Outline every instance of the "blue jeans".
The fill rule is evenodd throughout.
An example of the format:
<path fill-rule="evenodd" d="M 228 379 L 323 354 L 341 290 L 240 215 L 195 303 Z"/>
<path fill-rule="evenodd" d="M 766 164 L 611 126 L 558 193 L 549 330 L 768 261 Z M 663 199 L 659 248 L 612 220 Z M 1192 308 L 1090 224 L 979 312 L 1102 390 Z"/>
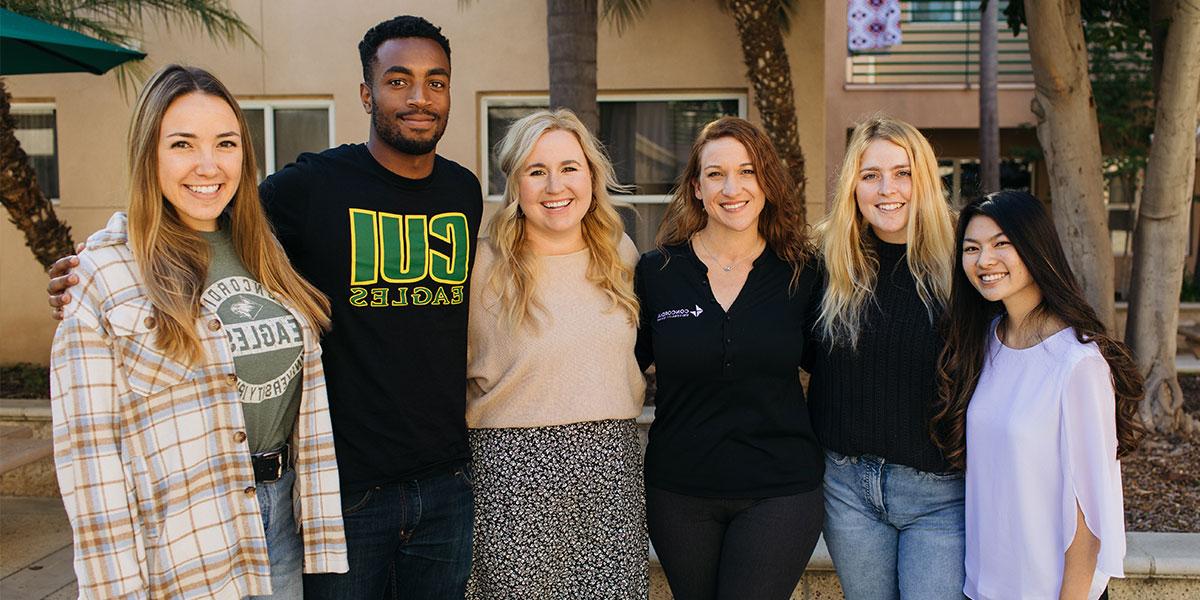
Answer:
<path fill-rule="evenodd" d="M 469 465 L 427 477 L 342 493 L 343 516 L 347 542 L 349 572 L 344 574 L 319 574 L 304 576 L 305 597 L 311 600 L 378 600 L 389 595 L 407 600 L 463 599 L 471 562 L 471 547 L 474 509 Z"/>
<path fill-rule="evenodd" d="M 256 491 L 267 541 L 270 566 L 272 594 L 268 596 L 251 596 L 250 600 L 300 600 L 303 596 L 303 544 L 294 520 L 292 491 L 295 480 L 295 471 L 289 470 L 276 482 L 256 483 Z"/>
<path fill-rule="evenodd" d="M 869 455 L 849 457 L 827 450 L 824 485 L 826 506 L 825 539 L 847 600 L 963 599 L 965 534 L 964 529 L 964 480 L 961 473 L 941 474 L 923 472 L 907 466 L 887 463 L 881 458 Z"/>

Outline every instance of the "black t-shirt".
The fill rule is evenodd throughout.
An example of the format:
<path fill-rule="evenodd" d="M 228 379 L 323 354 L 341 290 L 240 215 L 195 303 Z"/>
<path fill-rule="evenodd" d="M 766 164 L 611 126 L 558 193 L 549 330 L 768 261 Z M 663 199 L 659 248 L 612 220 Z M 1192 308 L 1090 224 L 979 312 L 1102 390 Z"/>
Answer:
<path fill-rule="evenodd" d="M 342 489 L 353 490 L 415 477 L 464 464 L 469 458 L 465 420 L 468 290 L 482 208 L 481 188 L 476 176 L 461 166 L 438 155 L 431 176 L 418 180 L 400 177 L 376 162 L 364 145 L 345 145 L 316 154 L 305 154 L 260 184 L 262 200 L 281 243 L 298 271 L 331 299 L 333 329 L 321 340 Z"/>
<path fill-rule="evenodd" d="M 809 328 L 809 303 L 817 289 L 818 279 L 815 269 L 805 267 L 795 289 L 789 289 L 793 268 L 768 248 L 756 259 L 743 287 L 727 313 L 716 300 L 707 280 L 707 269 L 686 243 L 643 255 L 635 274 L 642 311 L 636 354 L 643 367 L 655 362 L 657 376 L 656 413 L 649 437 L 645 466 L 647 485 L 682 494 L 713 497 L 765 497 L 789 495 L 817 489 L 823 479 L 823 456 L 810 425 L 799 370 Z"/>

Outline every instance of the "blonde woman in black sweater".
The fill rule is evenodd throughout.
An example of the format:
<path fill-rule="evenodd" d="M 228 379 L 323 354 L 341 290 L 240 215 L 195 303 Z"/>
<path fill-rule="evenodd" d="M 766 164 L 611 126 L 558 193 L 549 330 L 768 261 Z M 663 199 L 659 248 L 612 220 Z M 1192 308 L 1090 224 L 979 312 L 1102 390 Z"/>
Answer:
<path fill-rule="evenodd" d="M 963 475 L 953 470 L 930 440 L 929 422 L 936 397 L 936 360 L 941 347 L 935 325 L 948 294 L 953 246 L 953 217 L 938 176 L 936 160 L 926 139 L 912 125 L 880 115 L 856 127 L 849 144 L 830 213 L 818 226 L 825 282 L 805 367 L 812 373 L 808 402 L 814 430 L 826 450 L 825 489 L 826 516 L 825 537 L 847 599 L 868 600 L 961 598 L 963 581 Z"/>

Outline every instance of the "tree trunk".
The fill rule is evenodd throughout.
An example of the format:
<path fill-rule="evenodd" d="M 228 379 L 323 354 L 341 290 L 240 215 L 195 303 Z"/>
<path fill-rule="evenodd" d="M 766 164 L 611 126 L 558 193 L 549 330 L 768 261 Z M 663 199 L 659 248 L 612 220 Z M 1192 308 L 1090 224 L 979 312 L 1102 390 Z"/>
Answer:
<path fill-rule="evenodd" d="M 729 7 L 735 19 L 744 59 L 754 91 L 755 105 L 761 116 L 764 128 L 796 184 L 796 194 L 802 213 L 805 209 L 805 161 L 799 139 L 791 71 L 779 23 L 775 2 L 768 0 L 728 0 Z"/>
<path fill-rule="evenodd" d="M 51 204 L 44 196 L 36 182 L 36 175 L 26 155 L 15 136 L 16 123 L 11 114 L 11 97 L 7 90 L 4 80 L 0 78 L 0 152 L 0 199 L 8 212 L 10 221 L 25 234 L 26 244 L 43 267 L 48 268 L 56 259 L 74 252 L 74 247 L 68 226 L 58 220 Z"/>
<path fill-rule="evenodd" d="M 1000 190 L 1000 153 L 998 107 L 998 0 L 987 0 L 980 17 L 979 90 L 980 118 L 979 122 L 980 142 L 980 196 Z"/>
<path fill-rule="evenodd" d="M 598 17 L 597 0 L 547 0 L 547 19 L 550 105 L 552 109 L 563 107 L 573 110 L 593 135 L 599 133 L 599 119 L 597 99 L 597 43 Z"/>
<path fill-rule="evenodd" d="M 1146 381 L 1146 395 L 1139 412 L 1146 426 L 1154 431 L 1174 433 L 1200 433 L 1200 425 L 1183 411 L 1183 398 L 1175 366 L 1179 312 L 1179 298 L 1184 268 L 1195 171 L 1195 135 L 1197 124 L 1197 107 L 1200 100 L 1200 1 L 1172 0 L 1166 3 L 1173 6 L 1169 29 L 1163 47 L 1161 77 L 1157 84 L 1155 128 L 1134 239 L 1131 299 L 1125 339 L 1130 345 Z"/>
<path fill-rule="evenodd" d="M 1096 112 L 1088 72 L 1088 56 L 1083 34 L 1079 0 L 1025 0 L 1030 52 L 1035 82 L 1035 97 L 1030 108 L 1037 118 L 1037 135 L 1045 157 L 1050 182 L 1052 214 L 1069 262 L 1083 289 L 1086 298 L 1110 332 L 1114 325 L 1114 288 L 1112 251 L 1103 196 L 1102 161 Z"/>

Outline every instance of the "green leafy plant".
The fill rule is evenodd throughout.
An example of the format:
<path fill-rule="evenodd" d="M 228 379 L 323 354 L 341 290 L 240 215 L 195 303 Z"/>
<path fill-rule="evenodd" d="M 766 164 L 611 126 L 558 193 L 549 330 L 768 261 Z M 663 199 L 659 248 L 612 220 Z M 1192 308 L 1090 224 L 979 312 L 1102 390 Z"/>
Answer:
<path fill-rule="evenodd" d="M 31 363 L 13 363 L 15 364 L 0 365 L 0 398 L 46 398 L 50 397 L 49 380 L 49 371 L 47 367 Z"/>

